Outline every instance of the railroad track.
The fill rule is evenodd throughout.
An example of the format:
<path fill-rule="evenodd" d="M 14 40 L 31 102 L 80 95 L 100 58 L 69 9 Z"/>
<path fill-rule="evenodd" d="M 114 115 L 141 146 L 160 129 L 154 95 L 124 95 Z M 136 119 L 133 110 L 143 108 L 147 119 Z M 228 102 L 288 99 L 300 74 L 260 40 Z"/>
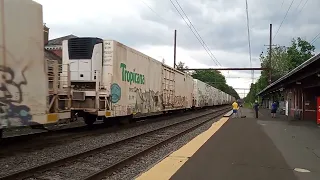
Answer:
<path fill-rule="evenodd" d="M 0 146 L 5 148 L 0 149 L 0 158 L 4 158 L 12 156 L 17 156 L 21 153 L 28 153 L 34 151 L 38 149 L 48 148 L 77 141 L 81 141 L 85 137 L 93 136 L 98 136 L 103 134 L 114 133 L 124 131 L 133 128 L 163 121 L 170 119 L 179 118 L 179 119 L 184 118 L 194 113 L 204 113 L 208 110 L 215 110 L 210 108 L 206 108 L 195 111 L 189 111 L 182 113 L 170 113 L 166 114 L 140 118 L 137 122 L 123 125 L 121 126 L 108 126 L 104 124 L 95 124 L 91 127 L 80 127 L 82 126 L 67 128 L 63 129 L 49 132 L 32 134 L 30 135 L 18 136 L 11 138 L 10 137 L 0 140 Z"/>
<path fill-rule="evenodd" d="M 16 143 L 23 142 L 30 140 L 34 140 L 34 138 L 38 138 L 41 136 L 42 138 L 46 137 L 50 137 L 51 138 L 58 135 L 61 138 L 66 137 L 70 135 L 70 133 L 80 133 L 85 132 L 89 130 L 94 130 L 105 129 L 107 128 L 111 130 L 109 131 L 123 130 L 121 129 L 131 128 L 140 125 L 146 124 L 150 122 L 153 122 L 167 118 L 173 118 L 177 116 L 181 116 L 181 114 L 179 113 L 170 113 L 168 114 L 163 114 L 146 117 L 137 118 L 137 122 L 132 124 L 127 124 L 123 126 L 119 127 L 120 126 L 113 126 L 107 125 L 102 122 L 98 122 L 90 127 L 89 128 L 86 124 L 73 127 L 67 127 L 69 125 L 65 125 L 66 127 L 44 130 L 39 132 L 32 132 L 24 134 L 7 136 L 0 139 L 0 145 L 8 145 Z M 194 111 L 188 111 L 184 113 L 183 114 L 183 115 L 187 115 L 191 113 L 194 113 Z M 195 111 L 197 112 L 201 112 L 206 110 L 208 109 L 202 109 L 200 110 Z"/>
<path fill-rule="evenodd" d="M 212 112 L 211 112 L 195 117 L 183 120 L 170 125 L 136 135 L 130 137 L 107 145 L 90 150 L 71 156 L 54 161 L 34 167 L 1 177 L 0 178 L 4 180 L 23 179 L 78 179 L 85 180 L 102 179 L 109 173 L 129 162 L 172 140 L 193 130 L 207 122 L 226 113 L 232 109 L 228 108 L 222 108 Z M 76 177 L 72 177 L 73 173 L 77 175 Z"/>

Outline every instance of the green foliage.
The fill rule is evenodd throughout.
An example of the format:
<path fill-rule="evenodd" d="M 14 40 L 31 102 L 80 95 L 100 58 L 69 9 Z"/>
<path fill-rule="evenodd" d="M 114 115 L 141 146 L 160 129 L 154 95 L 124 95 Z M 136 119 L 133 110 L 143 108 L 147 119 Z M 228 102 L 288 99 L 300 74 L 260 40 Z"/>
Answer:
<path fill-rule="evenodd" d="M 241 99 L 240 98 L 238 94 L 233 88 L 233 87 L 227 85 L 225 77 L 222 75 L 220 71 L 212 70 L 197 70 L 191 73 L 192 77 L 208 84 L 222 91 L 231 95 L 237 99 Z M 189 67 L 184 65 L 186 64 L 182 62 L 181 62 L 178 62 L 177 67 L 177 69 L 186 69 Z"/>
<path fill-rule="evenodd" d="M 289 72 L 313 56 L 314 56 L 315 47 L 308 42 L 299 38 L 291 40 L 291 46 L 289 47 L 278 46 L 272 49 L 271 64 L 269 58 L 269 48 L 265 55 L 262 54 L 260 55 L 261 67 L 267 67 L 271 66 L 272 73 L 271 75 L 272 81 L 275 81 Z M 268 86 L 268 81 L 269 75 L 267 70 L 263 70 L 260 77 L 256 83 L 250 85 L 250 91 L 245 98 L 245 102 L 253 102 L 257 99 L 256 94 Z"/>
<path fill-rule="evenodd" d="M 180 70 L 182 69 L 186 69 L 189 67 L 184 65 L 186 64 L 184 63 L 180 61 L 180 63 L 179 61 L 177 65 L 176 63 L 176 68 Z"/>
<path fill-rule="evenodd" d="M 313 52 L 315 51 L 315 47 L 308 42 L 303 40 L 300 37 L 296 39 L 298 40 L 293 39 L 292 42 L 292 46 L 288 48 L 287 52 L 290 60 L 289 67 L 290 67 L 289 69 L 291 70 L 298 66 L 313 56 L 314 56 Z"/>

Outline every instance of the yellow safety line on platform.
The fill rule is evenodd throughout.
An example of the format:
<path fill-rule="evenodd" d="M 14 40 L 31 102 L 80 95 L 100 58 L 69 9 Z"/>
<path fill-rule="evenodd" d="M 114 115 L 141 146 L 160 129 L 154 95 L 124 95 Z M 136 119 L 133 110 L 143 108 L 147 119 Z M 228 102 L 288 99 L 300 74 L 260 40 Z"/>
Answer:
<path fill-rule="evenodd" d="M 173 176 L 182 166 L 204 143 L 222 127 L 222 125 L 228 121 L 229 117 L 223 117 L 218 121 L 212 124 L 212 126 L 206 131 L 197 136 L 188 143 L 176 151 L 171 154 L 160 162 L 147 171 L 143 173 L 138 177 L 135 179 L 140 180 L 166 180 Z"/>

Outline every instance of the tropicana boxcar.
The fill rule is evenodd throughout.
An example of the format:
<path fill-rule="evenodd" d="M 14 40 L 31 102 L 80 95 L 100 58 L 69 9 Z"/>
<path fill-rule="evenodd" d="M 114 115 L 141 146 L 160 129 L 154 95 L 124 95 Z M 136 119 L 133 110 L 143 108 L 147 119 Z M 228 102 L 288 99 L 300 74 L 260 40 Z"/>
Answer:
<path fill-rule="evenodd" d="M 167 66 L 156 60 L 132 48 L 113 40 L 105 40 L 98 38 L 72 38 L 63 42 L 63 62 L 69 64 L 71 71 L 71 84 L 73 87 L 72 109 L 80 114 L 84 117 L 87 124 L 92 124 L 97 116 L 107 120 L 108 117 L 129 116 L 143 116 L 159 112 L 190 108 L 192 107 L 193 89 L 193 78 L 185 73 L 179 71 Z"/>

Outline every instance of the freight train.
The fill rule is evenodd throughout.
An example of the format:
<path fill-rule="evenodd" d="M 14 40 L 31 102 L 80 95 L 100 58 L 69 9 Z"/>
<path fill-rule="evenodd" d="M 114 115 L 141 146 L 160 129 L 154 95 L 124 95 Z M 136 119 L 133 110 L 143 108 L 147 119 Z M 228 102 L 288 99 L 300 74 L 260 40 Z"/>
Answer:
<path fill-rule="evenodd" d="M 38 127 L 45 124 L 54 123 L 63 120 L 67 120 L 71 118 L 70 102 L 71 97 L 69 88 L 61 88 L 68 86 L 68 78 L 65 78 L 67 81 L 62 81 L 59 72 L 62 66 L 55 62 L 45 61 L 44 56 L 43 16 L 42 15 L 42 5 L 31 0 L 0 0 L 0 15 L 1 19 L 0 28 L 0 139 L 4 128 L 27 126 Z M 66 105 L 62 106 L 63 102 Z"/>
<path fill-rule="evenodd" d="M 137 117 L 146 116 L 178 110 L 184 110 L 201 107 L 228 104 L 230 104 L 235 98 L 199 80 L 193 78 L 188 74 L 168 66 L 134 49 L 114 40 L 106 40 L 94 37 L 85 37 L 81 38 L 74 38 L 63 41 L 63 64 L 70 64 L 70 81 L 72 92 L 71 111 L 84 118 L 85 122 L 90 125 L 96 121 L 97 117 L 106 122 L 110 121 L 114 121 L 114 117 L 131 120 Z M 64 73 L 69 70 L 63 69 Z"/>
<path fill-rule="evenodd" d="M 8 1 L 0 0 L 0 8 L 6 10 L 0 14 L 4 22 L 0 24 L 0 138 L 3 128 L 26 126 L 42 126 L 48 124 L 53 124 L 72 119 L 77 116 L 83 117 L 86 124 L 91 125 L 98 119 L 108 123 L 120 120 L 131 120 L 138 117 L 210 106 L 229 104 L 234 101 L 233 97 L 201 81 L 194 79 L 189 75 L 166 65 L 125 45 L 113 40 L 104 40 L 100 38 L 73 38 L 63 42 L 63 63 L 59 64 L 55 61 L 44 60 L 42 6 L 31 0 L 12 0 Z M 13 13 L 17 11 L 24 12 L 19 14 Z"/>

